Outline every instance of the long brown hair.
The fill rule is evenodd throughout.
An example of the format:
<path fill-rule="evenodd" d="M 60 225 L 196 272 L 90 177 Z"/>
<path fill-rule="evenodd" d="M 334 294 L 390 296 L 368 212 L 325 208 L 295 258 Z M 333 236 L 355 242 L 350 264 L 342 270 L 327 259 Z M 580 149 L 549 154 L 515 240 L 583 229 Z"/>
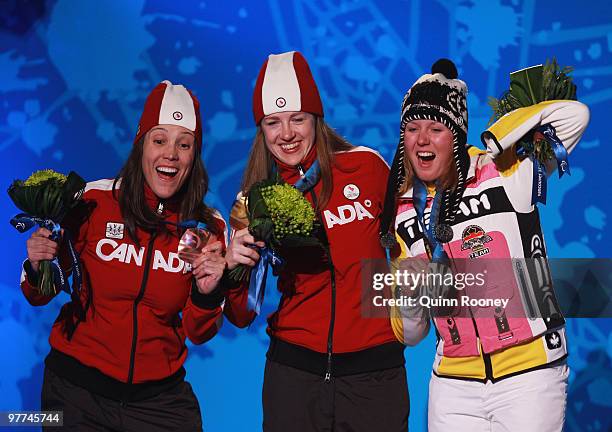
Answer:
<path fill-rule="evenodd" d="M 347 141 L 325 122 L 321 117 L 314 115 L 315 125 L 315 146 L 321 172 L 322 190 L 317 203 L 316 211 L 321 211 L 328 203 L 333 189 L 332 168 L 334 164 L 334 153 L 338 152 L 351 150 L 354 146 Z M 258 126 L 242 181 L 241 190 L 246 193 L 254 184 L 269 177 L 274 162 L 273 157 L 266 145 L 264 135 L 260 125 Z"/>
<path fill-rule="evenodd" d="M 113 185 L 113 194 L 117 199 L 117 191 L 120 210 L 129 234 L 133 241 L 139 244 L 136 232 L 137 227 L 150 232 L 157 230 L 167 233 L 166 225 L 162 223 L 163 219 L 147 204 L 143 189 L 146 182 L 142 168 L 142 160 L 145 135 L 134 145 L 126 162 L 115 179 Z M 200 156 L 201 145 L 196 144 L 196 152 L 190 174 L 180 189 L 172 198 L 180 201 L 179 214 L 179 221 L 193 219 L 204 222 L 208 225 L 208 229 L 214 234 L 219 235 L 219 228 L 213 216 L 213 211 L 202 201 L 208 190 L 209 178 Z"/>

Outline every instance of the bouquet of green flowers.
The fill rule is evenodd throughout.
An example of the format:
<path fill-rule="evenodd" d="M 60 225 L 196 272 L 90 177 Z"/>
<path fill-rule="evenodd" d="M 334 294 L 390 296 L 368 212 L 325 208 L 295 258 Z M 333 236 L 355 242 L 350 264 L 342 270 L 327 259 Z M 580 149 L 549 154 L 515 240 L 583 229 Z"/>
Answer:
<path fill-rule="evenodd" d="M 85 182 L 76 172 L 71 172 L 67 176 L 49 169 L 35 172 L 25 181 L 15 180 L 8 189 L 8 194 L 16 206 L 23 212 L 10 220 L 11 224 L 21 232 L 25 232 L 36 225 L 49 229 L 52 233 L 51 239 L 58 241 L 61 235 L 61 228 L 60 224 L 68 212 L 78 204 L 85 187 Z M 38 284 L 38 288 L 43 295 L 54 295 L 57 291 L 55 276 L 59 279 L 58 284 L 64 285 L 65 281 L 63 273 L 57 264 L 50 261 L 43 261 L 40 265 Z"/>
<path fill-rule="evenodd" d="M 544 101 L 553 100 L 576 100 L 576 87 L 570 75 L 572 68 L 559 66 L 555 58 L 547 61 L 545 65 L 537 65 L 514 72 L 510 74 L 510 88 L 498 99 L 491 97 L 488 102 L 493 111 L 489 124 L 493 123 L 505 115 L 517 109 L 534 105 Z M 542 133 L 534 130 L 522 137 L 517 144 L 519 153 L 534 158 L 540 163 L 544 164 L 555 157 L 553 149 Z"/>
<path fill-rule="evenodd" d="M 228 273 L 231 281 L 240 282 L 244 280 L 250 275 L 247 306 L 258 314 L 263 303 L 268 265 L 270 263 L 276 274 L 284 264 L 286 260 L 280 255 L 293 256 L 291 248 L 310 247 L 322 247 L 323 245 L 316 235 L 317 230 L 320 229 L 315 212 L 311 205 L 304 197 L 299 187 L 287 184 L 278 179 L 265 180 L 254 184 L 245 196 L 238 199 L 235 203 L 230 216 L 230 223 L 233 229 L 238 230 L 248 226 L 249 232 L 256 240 L 265 242 L 265 247 L 259 249 L 260 258 L 254 269 L 244 265 L 240 265 Z"/>
<path fill-rule="evenodd" d="M 245 199 L 236 203 L 232 212 L 232 227 L 237 228 L 248 226 L 250 234 L 258 241 L 263 241 L 266 245 L 263 256 L 267 252 L 271 253 L 270 260 L 273 265 L 283 263 L 279 253 L 280 248 L 288 248 L 321 245 L 320 241 L 313 235 L 318 226 L 314 209 L 297 188 L 277 180 L 264 180 L 253 185 L 248 192 Z M 245 280 L 251 269 L 245 265 L 241 265 L 230 271 L 230 277 L 235 281 Z"/>

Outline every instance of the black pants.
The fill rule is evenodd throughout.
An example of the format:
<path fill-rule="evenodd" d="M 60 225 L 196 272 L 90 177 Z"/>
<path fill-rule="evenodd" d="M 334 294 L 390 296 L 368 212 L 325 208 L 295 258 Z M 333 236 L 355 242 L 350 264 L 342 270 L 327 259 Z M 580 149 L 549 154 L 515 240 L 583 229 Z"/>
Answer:
<path fill-rule="evenodd" d="M 62 378 L 45 368 L 44 378 L 41 399 L 41 407 L 43 411 L 63 411 L 63 428 L 51 427 L 44 429 L 53 432 L 61 430 L 69 431 L 202 431 L 200 407 L 189 383 L 184 381 L 163 393 L 144 400 L 125 403 L 97 395 Z"/>
<path fill-rule="evenodd" d="M 408 427 L 409 403 L 405 367 L 332 378 L 327 384 L 322 377 L 268 360 L 265 369 L 263 392 L 263 431 L 268 432 L 312 432 L 317 431 L 350 432 L 406 432 Z"/>

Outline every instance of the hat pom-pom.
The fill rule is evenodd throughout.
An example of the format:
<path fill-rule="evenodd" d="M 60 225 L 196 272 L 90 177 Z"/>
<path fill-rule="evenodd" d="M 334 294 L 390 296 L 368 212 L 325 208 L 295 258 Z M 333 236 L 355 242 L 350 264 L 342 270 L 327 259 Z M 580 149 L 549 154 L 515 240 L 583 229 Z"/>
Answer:
<path fill-rule="evenodd" d="M 432 74 L 439 73 L 443 75 L 448 79 L 456 79 L 458 76 L 458 72 L 456 67 L 454 63 L 450 60 L 445 58 L 441 58 L 435 62 L 432 66 L 431 71 Z"/>

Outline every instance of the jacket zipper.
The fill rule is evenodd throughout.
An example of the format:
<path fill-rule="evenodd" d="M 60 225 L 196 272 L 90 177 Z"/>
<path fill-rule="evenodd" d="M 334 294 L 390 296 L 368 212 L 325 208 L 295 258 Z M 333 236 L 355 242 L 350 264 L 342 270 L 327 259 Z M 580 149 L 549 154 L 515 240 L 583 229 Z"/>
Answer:
<path fill-rule="evenodd" d="M 333 334 L 335 322 L 336 291 L 335 270 L 331 257 L 331 253 L 328 245 L 327 244 L 326 249 L 330 263 L 329 267 L 331 275 L 331 313 L 327 345 L 327 367 L 325 377 L 325 382 L 329 383 L 331 379 L 332 365 Z"/>
<path fill-rule="evenodd" d="M 139 293 L 134 301 L 132 310 L 133 316 L 133 336 L 131 348 L 127 383 L 132 384 L 133 380 L 135 361 L 135 355 L 138 337 L 138 322 L 137 311 L 138 305 L 143 298 L 149 274 L 154 241 L 157 233 L 153 232 L 147 246 L 147 250 L 144 270 Z M 160 214 L 163 212 L 164 204 L 160 202 L 157 209 L 157 213 Z"/>
<path fill-rule="evenodd" d="M 331 312 L 327 343 L 327 362 L 324 380 L 327 384 L 331 381 L 332 373 L 333 336 L 335 321 L 336 297 L 336 287 L 335 268 L 333 264 L 329 243 L 323 222 L 317 213 L 321 225 L 325 243 L 325 248 L 329 261 L 329 269 L 331 277 Z M 313 202 L 313 206 L 317 208 L 317 198 L 313 187 L 310 192 Z M 305 174 L 302 165 L 298 163 L 297 168 L 301 177 L 303 178 Z"/>

